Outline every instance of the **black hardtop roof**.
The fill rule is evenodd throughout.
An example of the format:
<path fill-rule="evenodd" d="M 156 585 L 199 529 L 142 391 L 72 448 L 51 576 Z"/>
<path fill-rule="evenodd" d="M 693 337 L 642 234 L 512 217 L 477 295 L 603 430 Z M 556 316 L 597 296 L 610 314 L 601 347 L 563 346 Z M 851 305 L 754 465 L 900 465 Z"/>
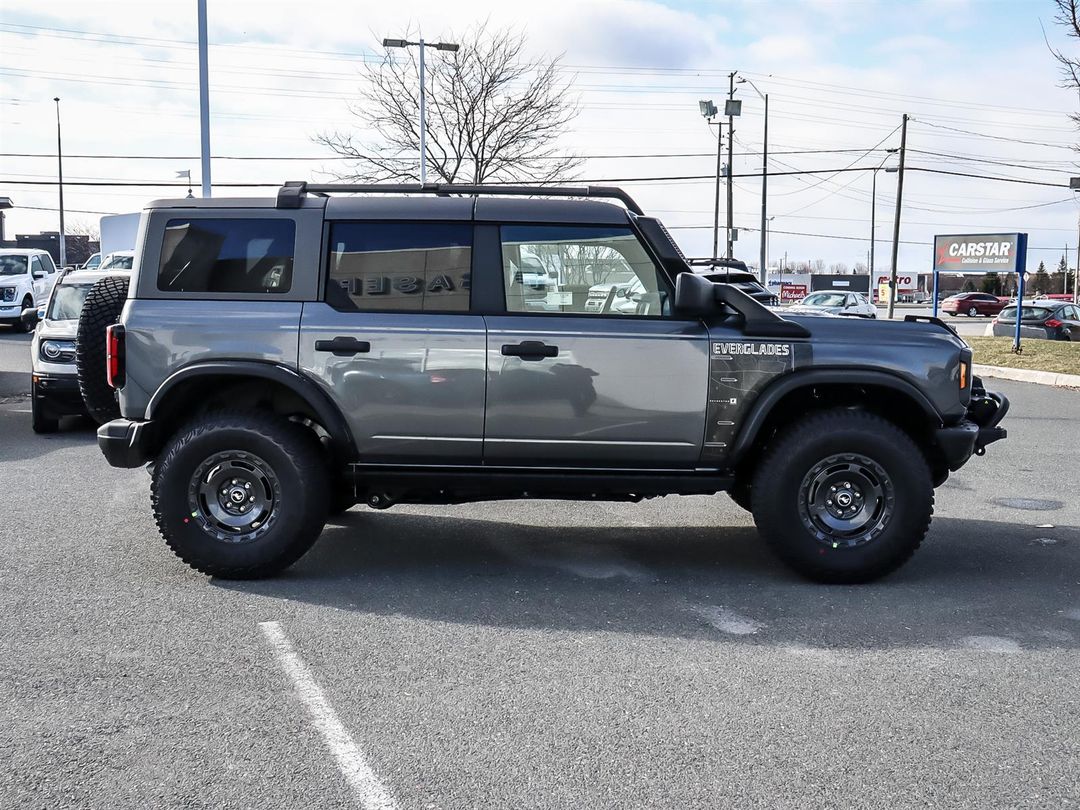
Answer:
<path fill-rule="evenodd" d="M 618 206 L 598 201 L 536 198 L 504 198 L 421 196 L 332 196 L 325 200 L 325 216 L 326 220 L 347 219 L 528 222 L 570 223 L 612 225 L 626 225 L 628 221 L 626 210 Z"/>

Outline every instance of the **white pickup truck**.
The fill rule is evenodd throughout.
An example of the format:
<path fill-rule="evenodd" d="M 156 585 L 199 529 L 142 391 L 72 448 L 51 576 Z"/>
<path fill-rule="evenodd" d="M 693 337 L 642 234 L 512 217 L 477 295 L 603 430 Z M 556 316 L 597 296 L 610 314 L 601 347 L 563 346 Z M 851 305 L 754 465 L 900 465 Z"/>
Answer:
<path fill-rule="evenodd" d="M 25 316 L 25 311 L 41 306 L 46 302 L 59 275 L 51 256 L 43 249 L 0 249 L 0 324 L 7 324 L 17 331 L 29 331 L 35 318 Z"/>

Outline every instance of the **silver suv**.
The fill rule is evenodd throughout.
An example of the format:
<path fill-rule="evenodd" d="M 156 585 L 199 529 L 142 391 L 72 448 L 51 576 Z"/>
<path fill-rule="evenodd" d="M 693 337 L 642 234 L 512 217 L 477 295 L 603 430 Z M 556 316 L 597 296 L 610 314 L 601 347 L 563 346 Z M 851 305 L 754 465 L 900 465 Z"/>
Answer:
<path fill-rule="evenodd" d="M 156 201 L 144 212 L 130 291 L 117 285 L 88 300 L 83 318 L 112 324 L 103 337 L 105 364 L 80 366 L 80 379 L 107 374 L 123 415 L 99 429 L 99 446 L 113 466 L 150 465 L 154 514 L 168 546 L 198 571 L 231 578 L 267 576 L 293 563 L 317 540 L 328 514 L 360 502 L 378 510 L 400 503 L 452 504 L 491 499 L 547 498 L 628 501 L 665 495 L 730 493 L 784 560 L 811 579 L 836 582 L 864 581 L 886 574 L 907 559 L 923 539 L 931 519 L 934 486 L 1006 432 L 998 426 L 1008 404 L 971 376 L 971 352 L 950 328 L 932 318 L 883 323 L 827 317 L 785 319 L 734 287 L 695 274 L 662 225 L 619 189 L 456 186 L 311 186 L 291 182 L 275 198 Z"/>

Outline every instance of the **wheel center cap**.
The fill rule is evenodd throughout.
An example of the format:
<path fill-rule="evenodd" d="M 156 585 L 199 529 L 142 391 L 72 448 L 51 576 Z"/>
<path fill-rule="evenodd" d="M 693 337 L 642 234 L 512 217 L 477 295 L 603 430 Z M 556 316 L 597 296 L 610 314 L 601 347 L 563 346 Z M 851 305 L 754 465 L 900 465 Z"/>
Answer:
<path fill-rule="evenodd" d="M 851 505 L 853 498 L 851 494 L 847 492 L 841 492 L 836 495 L 836 500 L 839 506 L 846 508 Z"/>
<path fill-rule="evenodd" d="M 239 504 L 245 500 L 246 494 L 242 488 L 234 487 L 229 491 L 229 497 L 232 503 Z"/>

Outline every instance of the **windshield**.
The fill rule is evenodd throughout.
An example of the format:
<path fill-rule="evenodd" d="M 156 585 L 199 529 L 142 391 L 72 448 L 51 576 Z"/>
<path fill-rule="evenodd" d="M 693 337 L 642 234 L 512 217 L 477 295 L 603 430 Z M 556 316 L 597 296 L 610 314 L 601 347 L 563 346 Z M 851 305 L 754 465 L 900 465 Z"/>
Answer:
<path fill-rule="evenodd" d="M 1022 320 L 1043 320 L 1051 316 L 1051 311 L 1045 308 L 1026 306 L 1022 308 L 1021 317 Z M 1005 321 L 1011 319 L 1015 320 L 1017 308 L 1016 306 L 1008 306 L 1002 310 L 999 316 L 999 320 Z"/>
<path fill-rule="evenodd" d="M 803 303 L 808 305 L 830 307 L 839 307 L 844 306 L 845 298 L 844 294 L 830 293 L 822 293 L 809 296 L 804 299 Z"/>
<path fill-rule="evenodd" d="M 123 269 L 132 269 L 133 263 L 133 255 L 123 255 L 113 254 L 106 258 L 101 264 L 99 269 L 103 270 L 110 269 L 116 270 Z"/>
<path fill-rule="evenodd" d="M 6 256 L 0 256 L 0 276 L 12 276 L 25 274 L 27 271 L 28 261 L 26 256 L 10 255 Z"/>
<path fill-rule="evenodd" d="M 57 286 L 51 300 L 47 314 L 47 320 L 77 320 L 80 316 L 84 301 L 92 285 L 88 284 L 62 284 Z"/>

